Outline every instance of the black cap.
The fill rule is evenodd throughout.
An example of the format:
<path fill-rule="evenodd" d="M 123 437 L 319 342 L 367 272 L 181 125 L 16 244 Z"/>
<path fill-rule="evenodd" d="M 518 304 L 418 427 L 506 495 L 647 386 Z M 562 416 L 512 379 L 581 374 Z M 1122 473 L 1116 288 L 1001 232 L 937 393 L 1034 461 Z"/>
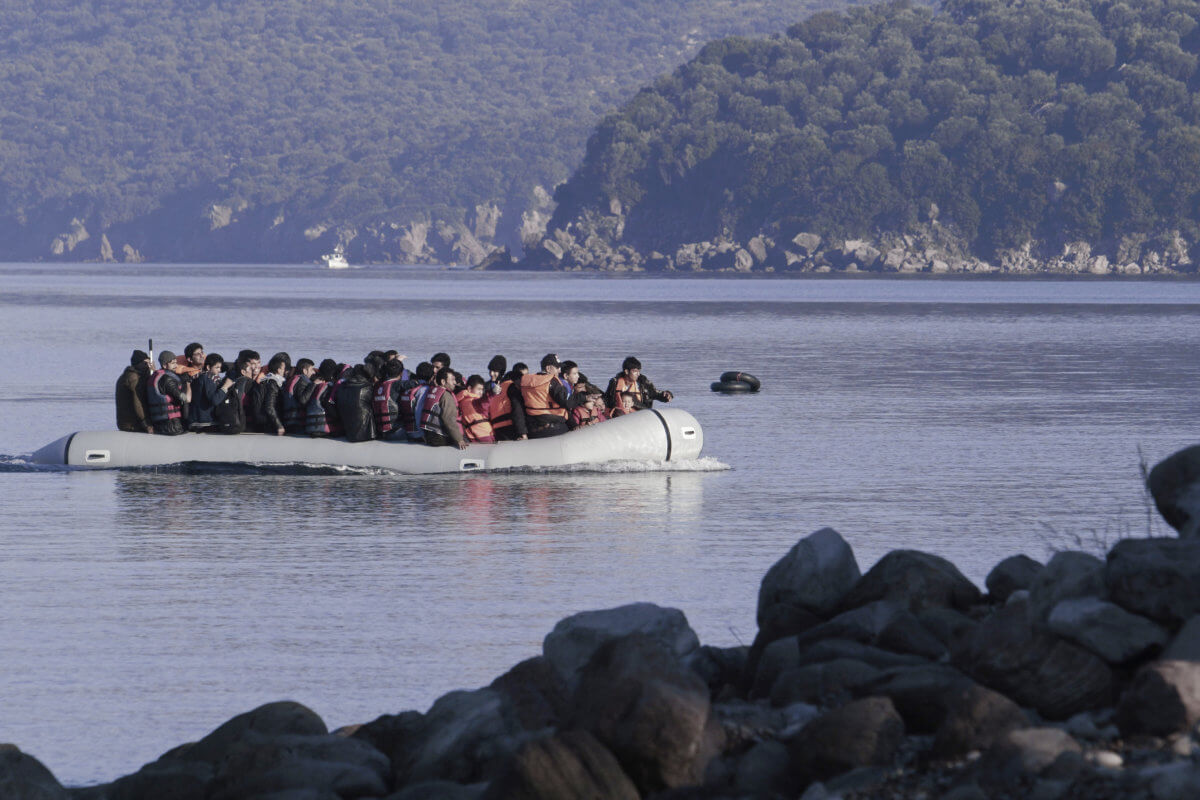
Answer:
<path fill-rule="evenodd" d="M 133 350 L 130 360 L 130 365 L 135 366 L 145 361 L 150 359 L 149 354 L 141 350 Z"/>

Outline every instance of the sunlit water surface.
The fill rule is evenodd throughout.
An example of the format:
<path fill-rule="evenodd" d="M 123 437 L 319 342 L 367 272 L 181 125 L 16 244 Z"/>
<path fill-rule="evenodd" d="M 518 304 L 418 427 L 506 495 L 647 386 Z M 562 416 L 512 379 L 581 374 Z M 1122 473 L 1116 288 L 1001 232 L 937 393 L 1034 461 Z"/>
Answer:
<path fill-rule="evenodd" d="M 1200 283 L 663 279 L 366 269 L 332 274 L 311 268 L 0 266 L 0 511 L 0 698 L 0 740 L 18 743 L 69 785 L 109 780 L 261 703 L 286 697 L 308 704 L 334 727 L 429 704 L 447 690 L 483 686 L 516 662 L 539 652 L 543 636 L 568 613 L 644 600 L 682 609 L 705 643 L 726 646 L 752 640 L 760 577 L 800 536 L 831 525 L 850 541 L 864 570 L 891 548 L 918 548 L 947 556 L 977 583 L 1000 558 L 1022 551 L 1043 560 L 1051 549 L 1161 531 L 1139 488 L 1139 451 L 1150 463 L 1196 439 Z M 705 427 L 705 458 L 678 469 L 412 478 L 328 472 L 185 470 L 92 473 L 34 470 L 23 457 L 67 431 L 113 427 L 112 388 L 130 352 L 148 339 L 178 352 L 193 338 L 231 358 L 243 347 L 310 357 L 358 358 L 372 348 L 397 348 L 414 362 L 445 349 L 464 373 L 479 372 L 496 351 L 534 364 L 547 350 L 578 361 L 594 383 L 605 384 L 629 353 Z M 712 395 L 708 383 L 731 368 L 757 374 L 765 388 L 753 397 Z"/>

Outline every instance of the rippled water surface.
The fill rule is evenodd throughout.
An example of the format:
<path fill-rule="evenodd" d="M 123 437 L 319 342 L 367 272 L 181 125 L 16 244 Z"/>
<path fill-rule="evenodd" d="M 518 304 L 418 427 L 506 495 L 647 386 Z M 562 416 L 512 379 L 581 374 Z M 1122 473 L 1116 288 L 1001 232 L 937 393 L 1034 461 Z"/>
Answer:
<path fill-rule="evenodd" d="M 1002 281 L 641 279 L 397 269 L 323 273 L 307 267 L 103 267 L 0 265 L 0 605 L 0 741 L 14 741 L 71 785 L 112 779 L 262 702 L 284 698 L 304 701 L 335 727 L 429 704 L 446 690 L 482 686 L 516 662 L 539 652 L 542 637 L 569 612 L 645 600 L 682 608 L 705 644 L 728 645 L 751 641 L 760 576 L 801 536 L 829 524 L 849 539 L 864 570 L 892 547 L 919 548 L 947 556 L 979 584 L 997 560 L 1020 551 L 1043 560 L 1052 546 L 1089 546 L 1162 528 L 1149 514 L 1139 486 L 1139 450 L 1150 463 L 1198 438 L 1200 283 Z M 310 357 L 356 358 L 376 347 L 398 349 L 414 362 L 444 349 L 464 373 L 479 372 L 495 352 L 532 363 L 548 350 L 578 361 L 594 383 L 605 383 L 629 352 L 704 425 L 706 458 L 673 471 L 640 464 L 623 471 L 427 477 L 280 471 L 174 470 L 83 473 L 32 469 L 22 457 L 70 430 L 113 427 L 112 388 L 130 352 L 148 339 L 178 352 L 193 338 L 231 358 L 243 347 Z M 714 396 L 708 384 L 730 368 L 755 373 L 765 389 L 755 396 Z"/>

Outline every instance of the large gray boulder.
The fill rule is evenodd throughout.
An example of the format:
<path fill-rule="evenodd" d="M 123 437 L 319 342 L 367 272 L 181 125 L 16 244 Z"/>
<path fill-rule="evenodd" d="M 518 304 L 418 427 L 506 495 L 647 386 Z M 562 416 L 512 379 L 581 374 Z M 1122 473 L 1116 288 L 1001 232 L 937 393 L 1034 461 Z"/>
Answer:
<path fill-rule="evenodd" d="M 1129 611 L 1163 623 L 1178 624 L 1200 613 L 1200 539 L 1147 538 L 1122 540 L 1108 552 L 1105 579 L 1110 600 Z"/>
<path fill-rule="evenodd" d="M 972 684 L 955 690 L 947 699 L 947 711 L 936 733 L 932 752 L 940 758 L 960 758 L 972 751 L 984 751 L 1008 732 L 1029 726 L 1028 717 L 1018 705 L 1004 695 L 977 684 Z"/>
<path fill-rule="evenodd" d="M 1049 614 L 1048 626 L 1051 631 L 1089 650 L 1111 664 L 1124 664 L 1159 650 L 1166 644 L 1168 637 L 1166 630 L 1145 618 L 1128 612 L 1114 604 L 1094 597 L 1079 597 L 1065 600 L 1057 604 Z"/>
<path fill-rule="evenodd" d="M 852 549 L 833 528 L 824 528 L 802 539 L 782 558 L 771 567 L 762 580 L 758 597 L 757 616 L 760 626 L 771 607 L 777 605 L 788 605 L 797 607 L 821 616 L 827 616 L 835 610 L 845 595 L 861 577 Z"/>
<path fill-rule="evenodd" d="M 612 753 L 586 731 L 575 730 L 552 734 L 525 743 L 510 759 L 500 776 L 492 782 L 483 796 L 483 800 L 564 800 L 568 798 L 610 798 L 614 800 L 638 800 L 639 793 Z"/>
<path fill-rule="evenodd" d="M 956 695 L 974 684 L 972 680 L 952 666 L 941 664 L 930 664 L 921 666 L 892 668 L 857 689 L 860 694 L 888 697 L 904 721 L 907 732 L 919 734 L 932 734 L 936 732 L 949 712 Z"/>
<path fill-rule="evenodd" d="M 33 756 L 23 753 L 13 744 L 0 744 L 0 798 L 7 800 L 68 800 L 68 792 L 45 766 Z"/>
<path fill-rule="evenodd" d="M 515 714 L 523 728 L 533 731 L 558 725 L 569 709 L 570 699 L 568 687 L 557 670 L 543 657 L 534 657 L 521 662 L 493 681 L 489 688 L 495 689 L 508 698 Z"/>
<path fill-rule="evenodd" d="M 930 607 L 945 607 L 964 610 L 982 600 L 980 590 L 949 561 L 941 557 L 915 550 L 894 550 L 885 555 L 863 576 L 843 599 L 842 608 L 855 608 L 880 600 L 892 601 L 915 613 Z"/>
<path fill-rule="evenodd" d="M 1145 734 L 1163 736 L 1189 730 L 1200 720 L 1200 663 L 1181 661 L 1159 661 L 1145 665 L 1136 675 L 1133 681 L 1123 694 L 1117 708 L 1117 723 L 1123 735 Z"/>
<path fill-rule="evenodd" d="M 904 723 L 889 699 L 881 697 L 870 697 L 855 701 L 826 713 L 806 725 L 788 745 L 794 763 L 801 775 L 811 780 L 822 780 L 859 767 L 888 765 L 892 762 L 904 738 Z"/>
<path fill-rule="evenodd" d="M 1044 568 L 1041 563 L 1023 554 L 1019 554 L 1005 559 L 995 566 L 985 579 L 985 585 L 992 599 L 998 602 L 1005 602 L 1013 592 L 1030 589 L 1035 579 Z"/>
<path fill-rule="evenodd" d="M 927 659 L 916 655 L 896 653 L 856 641 L 845 639 L 826 639 L 807 645 L 799 654 L 797 662 L 791 666 L 825 662 L 841 658 L 858 660 L 880 669 L 887 669 L 892 667 L 921 665 L 929 663 Z"/>
<path fill-rule="evenodd" d="M 1165 520 L 1178 531 L 1181 538 L 1195 538 L 1200 535 L 1200 444 L 1177 452 L 1157 464 L 1148 474 L 1147 487 L 1154 499 L 1157 508 Z"/>
<path fill-rule="evenodd" d="M 1058 728 L 1043 727 L 1012 730 L 1000 737 L 984 754 L 979 765 L 979 780 L 984 789 L 999 794 L 1022 785 L 1028 785 L 1032 778 L 1043 774 L 1062 757 L 1069 754 L 1077 756 L 1082 753 L 1082 748 L 1069 734 Z"/>
<path fill-rule="evenodd" d="M 651 603 L 642 602 L 610 609 L 581 612 L 559 621 L 543 641 L 543 655 L 570 688 L 575 686 L 579 673 L 601 646 L 617 639 L 636 633 L 648 636 L 662 643 L 666 649 L 680 659 L 690 656 L 699 648 L 699 640 L 682 611 L 671 608 L 663 608 Z"/>
<path fill-rule="evenodd" d="M 1032 707 L 1049 719 L 1064 720 L 1079 712 L 1105 706 L 1111 701 L 1113 689 L 1113 673 L 1104 661 L 1092 653 L 1049 633 L 1033 629 L 1025 603 L 1010 603 L 981 623 L 955 657 L 956 664 L 972 678 L 1025 706 Z"/>
<path fill-rule="evenodd" d="M 302 704 L 292 701 L 279 701 L 266 704 L 232 718 L 194 744 L 178 748 L 170 754 L 179 759 L 214 763 L 222 759 L 229 749 L 251 733 L 266 737 L 281 735 L 323 735 L 329 733 L 325 723 L 316 713 Z"/>
<path fill-rule="evenodd" d="M 1044 625 L 1054 607 L 1064 600 L 1082 597 L 1106 598 L 1107 592 L 1104 577 L 1105 562 L 1095 556 L 1079 552 L 1061 552 L 1054 555 L 1042 571 L 1038 573 L 1029 590 L 1029 609 L 1035 624 Z"/>
<path fill-rule="evenodd" d="M 590 731 L 615 757 L 643 794 L 700 783 L 709 760 L 720 751 L 720 726 L 710 718 L 711 706 L 706 684 L 693 672 L 680 664 L 676 655 L 659 640 L 642 634 L 634 634 L 603 645 L 584 668 L 575 694 L 570 726 Z"/>
<path fill-rule="evenodd" d="M 836 659 L 831 661 L 787 668 L 777 677 L 770 689 L 770 702 L 773 707 L 783 707 L 798 703 L 812 703 L 830 706 L 841 704 L 853 698 L 861 689 L 880 677 L 882 671 L 863 662 L 851 659 Z"/>

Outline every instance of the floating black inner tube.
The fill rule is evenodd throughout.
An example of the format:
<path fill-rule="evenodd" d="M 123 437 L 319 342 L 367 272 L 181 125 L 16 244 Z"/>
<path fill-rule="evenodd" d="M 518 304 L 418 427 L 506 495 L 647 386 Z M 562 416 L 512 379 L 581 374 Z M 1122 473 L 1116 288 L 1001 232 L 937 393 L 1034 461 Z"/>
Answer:
<path fill-rule="evenodd" d="M 745 381 L 719 381 L 712 383 L 710 387 L 711 391 L 730 394 L 731 393 L 753 393 L 755 390 L 751 384 Z"/>
<path fill-rule="evenodd" d="M 747 384 L 751 387 L 751 391 L 759 391 L 761 387 L 761 382 L 754 376 L 748 373 L 730 371 L 722 374 L 718 380 L 723 383 L 742 382 Z"/>

